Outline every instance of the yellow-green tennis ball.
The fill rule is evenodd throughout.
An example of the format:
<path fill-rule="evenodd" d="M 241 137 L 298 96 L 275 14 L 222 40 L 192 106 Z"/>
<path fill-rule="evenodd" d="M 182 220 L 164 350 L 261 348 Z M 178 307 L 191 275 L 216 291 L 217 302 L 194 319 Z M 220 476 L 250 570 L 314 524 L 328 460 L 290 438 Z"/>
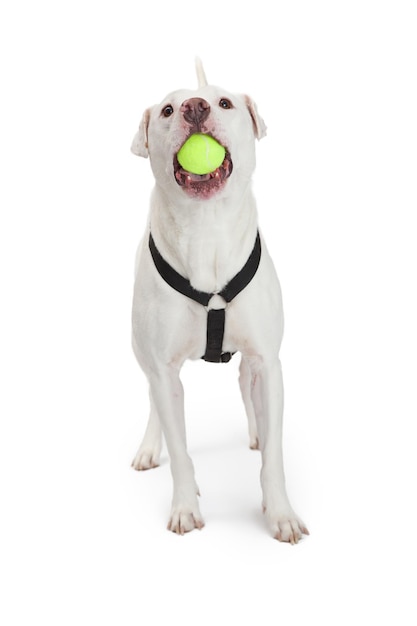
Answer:
<path fill-rule="evenodd" d="M 226 151 L 224 147 L 218 143 L 215 139 L 208 135 L 197 133 L 190 136 L 180 149 L 177 155 L 178 161 L 183 169 L 193 174 L 203 175 L 211 173 L 221 165 L 224 159 Z"/>

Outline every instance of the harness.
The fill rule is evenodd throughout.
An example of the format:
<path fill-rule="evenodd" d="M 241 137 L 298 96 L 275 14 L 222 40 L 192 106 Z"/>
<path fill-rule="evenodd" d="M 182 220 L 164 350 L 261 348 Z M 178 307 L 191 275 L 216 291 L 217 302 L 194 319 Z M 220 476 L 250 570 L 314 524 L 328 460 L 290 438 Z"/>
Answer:
<path fill-rule="evenodd" d="M 261 256 L 261 246 L 260 237 L 258 232 L 253 249 L 247 261 L 243 267 L 226 285 L 221 291 L 211 293 L 199 291 L 192 287 L 189 281 L 172 268 L 158 251 L 151 233 L 149 237 L 149 247 L 156 269 L 167 284 L 177 291 L 205 307 L 209 306 L 209 302 L 214 295 L 220 295 L 228 304 L 247 286 L 255 275 L 258 268 Z M 222 351 L 225 322 L 225 308 L 208 310 L 207 321 L 207 337 L 205 354 L 201 358 L 208 362 L 221 363 L 229 362 L 234 353 Z"/>

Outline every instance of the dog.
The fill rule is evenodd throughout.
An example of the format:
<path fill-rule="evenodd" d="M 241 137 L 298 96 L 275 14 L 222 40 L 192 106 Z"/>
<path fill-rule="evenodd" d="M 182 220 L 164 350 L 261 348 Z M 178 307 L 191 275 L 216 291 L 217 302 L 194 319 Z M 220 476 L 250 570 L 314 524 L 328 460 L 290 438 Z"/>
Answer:
<path fill-rule="evenodd" d="M 168 529 L 179 534 L 202 528 L 204 524 L 198 501 L 199 492 L 192 462 L 186 448 L 183 390 L 179 375 L 186 358 L 227 363 L 235 352 L 241 352 L 239 381 L 249 426 L 250 447 L 262 451 L 261 483 L 263 498 L 262 506 L 272 535 L 279 541 L 297 543 L 308 530 L 291 506 L 286 492 L 282 454 L 283 383 L 279 353 L 283 329 L 283 317 L 280 285 L 263 237 L 258 230 L 257 208 L 251 188 L 251 179 L 255 166 L 255 142 L 266 135 L 266 127 L 252 99 L 208 84 L 201 61 L 196 59 L 198 90 L 178 90 L 166 96 L 161 103 L 145 111 L 130 148 L 135 155 L 149 158 L 155 181 L 146 231 L 137 251 L 132 316 L 132 341 L 134 353 L 149 382 L 150 396 L 150 415 L 144 437 L 132 464 L 136 470 L 146 470 L 158 466 L 163 434 L 167 445 L 173 480 L 173 497 Z M 196 133 L 210 135 L 225 148 L 225 161 L 212 173 L 200 175 L 185 171 L 178 162 L 177 153 L 189 136 Z"/>

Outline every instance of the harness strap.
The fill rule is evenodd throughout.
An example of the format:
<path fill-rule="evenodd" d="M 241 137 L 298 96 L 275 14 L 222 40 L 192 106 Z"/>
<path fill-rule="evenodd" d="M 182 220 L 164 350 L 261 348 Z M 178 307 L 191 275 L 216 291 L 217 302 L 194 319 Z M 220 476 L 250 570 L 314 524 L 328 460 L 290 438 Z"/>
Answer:
<path fill-rule="evenodd" d="M 261 254 L 261 245 L 259 232 L 257 232 L 255 243 L 252 251 L 247 261 L 241 270 L 230 280 L 219 294 L 221 296 L 229 303 L 232 300 L 248 285 L 256 274 L 260 262 Z"/>
<path fill-rule="evenodd" d="M 225 309 L 212 309 L 208 311 L 207 324 L 207 334 L 206 351 L 203 357 L 202 357 L 205 361 L 217 363 L 222 362 L 229 362 L 234 354 L 230 352 L 222 352 L 222 348 L 225 322 Z"/>
<path fill-rule="evenodd" d="M 175 290 L 206 307 L 213 296 L 218 294 L 228 303 L 232 301 L 249 283 L 253 278 L 259 266 L 261 255 L 261 249 L 260 236 L 258 231 L 253 250 L 244 266 L 226 285 L 220 292 L 209 293 L 196 290 L 189 281 L 172 268 L 162 256 L 156 246 L 151 233 L 149 237 L 149 248 L 156 268 L 165 282 Z M 228 362 L 234 354 L 229 352 L 223 354 L 222 349 L 225 321 L 225 309 L 209 309 L 207 323 L 207 337 L 206 350 L 203 359 L 210 362 Z"/>
<path fill-rule="evenodd" d="M 150 232 L 149 241 L 149 248 L 156 268 L 163 279 L 175 290 L 190 298 L 204 306 L 208 306 L 209 301 L 213 294 L 199 291 L 192 287 L 188 279 L 185 278 L 167 263 L 160 253 L 155 244 L 151 233 Z"/>

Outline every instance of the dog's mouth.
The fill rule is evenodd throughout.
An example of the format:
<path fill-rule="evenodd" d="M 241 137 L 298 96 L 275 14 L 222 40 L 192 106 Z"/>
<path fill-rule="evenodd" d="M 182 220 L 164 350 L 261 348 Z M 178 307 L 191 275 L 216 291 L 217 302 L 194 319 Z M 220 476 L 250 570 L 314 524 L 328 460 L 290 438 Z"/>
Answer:
<path fill-rule="evenodd" d="M 174 156 L 173 164 L 175 180 L 189 195 L 203 197 L 207 198 L 216 193 L 223 187 L 226 181 L 231 174 L 233 169 L 233 164 L 230 154 L 227 150 L 222 164 L 212 172 L 202 175 L 192 173 L 182 168 L 177 159 L 177 155 Z"/>

